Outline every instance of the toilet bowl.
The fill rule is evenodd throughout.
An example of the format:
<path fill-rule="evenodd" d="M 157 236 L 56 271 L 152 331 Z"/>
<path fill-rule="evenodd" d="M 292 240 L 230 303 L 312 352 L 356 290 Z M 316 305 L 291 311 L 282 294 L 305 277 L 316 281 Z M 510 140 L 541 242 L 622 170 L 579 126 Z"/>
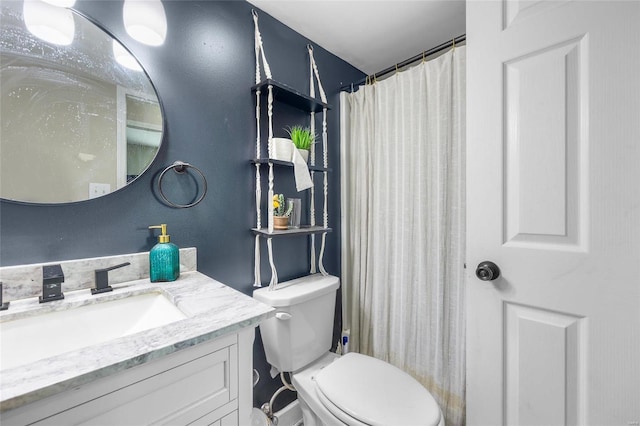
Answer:
<path fill-rule="evenodd" d="M 292 373 L 292 382 L 298 393 L 298 399 L 303 412 L 303 422 L 305 426 L 338 425 L 361 426 L 444 426 L 444 418 L 435 400 L 428 390 L 408 374 L 386 362 L 372 357 L 356 353 L 350 353 L 340 356 L 330 352 L 336 291 L 340 285 L 337 277 L 316 274 L 287 282 L 274 291 L 265 288 L 254 291 L 253 297 L 277 309 L 276 316 L 262 323 L 260 328 L 267 361 L 277 370 Z"/>

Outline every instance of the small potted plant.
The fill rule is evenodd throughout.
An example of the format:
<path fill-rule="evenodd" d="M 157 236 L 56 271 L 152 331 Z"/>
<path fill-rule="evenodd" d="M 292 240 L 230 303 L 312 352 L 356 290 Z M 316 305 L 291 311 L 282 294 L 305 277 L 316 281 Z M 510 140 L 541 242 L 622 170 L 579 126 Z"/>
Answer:
<path fill-rule="evenodd" d="M 298 150 L 306 162 L 308 162 L 309 152 L 311 146 L 315 141 L 315 135 L 311 131 L 309 127 L 304 127 L 300 125 L 295 125 L 286 129 L 294 145 Z"/>
<path fill-rule="evenodd" d="M 285 206 L 285 199 L 283 194 L 275 194 L 272 201 L 273 203 L 273 211 L 274 229 L 284 230 L 288 229 L 288 224 L 289 218 L 294 204 L 290 203 L 286 208 Z"/>

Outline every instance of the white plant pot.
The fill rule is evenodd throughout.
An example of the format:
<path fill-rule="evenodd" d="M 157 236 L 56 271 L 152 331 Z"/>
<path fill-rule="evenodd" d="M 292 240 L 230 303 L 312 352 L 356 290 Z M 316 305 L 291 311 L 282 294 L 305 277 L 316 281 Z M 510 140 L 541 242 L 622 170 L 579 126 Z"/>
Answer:
<path fill-rule="evenodd" d="M 291 139 L 283 138 L 271 138 L 272 146 L 270 159 L 285 161 L 291 162 L 293 157 L 293 151 L 294 147 L 293 143 Z"/>
<path fill-rule="evenodd" d="M 308 163 L 309 154 L 309 150 L 303 149 L 298 149 L 298 151 L 306 163 Z"/>

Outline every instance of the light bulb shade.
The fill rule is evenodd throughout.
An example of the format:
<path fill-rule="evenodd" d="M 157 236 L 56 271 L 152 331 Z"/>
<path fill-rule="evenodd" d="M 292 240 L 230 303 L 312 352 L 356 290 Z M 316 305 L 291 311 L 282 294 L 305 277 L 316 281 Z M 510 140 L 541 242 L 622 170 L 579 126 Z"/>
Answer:
<path fill-rule="evenodd" d="M 75 30 L 75 24 L 73 14 L 71 10 L 54 6 L 39 0 L 24 0 L 23 11 L 23 16 L 26 28 L 33 34 L 39 38 L 47 42 L 58 45 L 69 45 L 73 42 Z"/>
<path fill-rule="evenodd" d="M 47 3 L 51 4 L 55 6 L 67 8 L 74 6 L 76 0 L 41 0 Z"/>
<path fill-rule="evenodd" d="M 125 0 L 123 8 L 123 19 L 125 28 L 128 34 L 136 40 L 147 45 L 156 46 L 163 44 L 166 37 L 167 29 L 167 23 L 165 11 L 161 0 Z"/>
<path fill-rule="evenodd" d="M 127 68 L 132 70 L 141 72 L 143 71 L 140 65 L 136 59 L 117 41 L 113 39 L 112 43 L 113 53 L 115 58 L 117 62 Z"/>

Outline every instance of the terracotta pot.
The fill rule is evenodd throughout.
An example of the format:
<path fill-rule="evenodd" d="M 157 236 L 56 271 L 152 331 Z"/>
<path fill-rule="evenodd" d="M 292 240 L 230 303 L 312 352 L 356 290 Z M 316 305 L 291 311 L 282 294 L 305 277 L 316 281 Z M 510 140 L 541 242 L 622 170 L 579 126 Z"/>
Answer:
<path fill-rule="evenodd" d="M 288 229 L 288 225 L 289 217 L 287 216 L 275 216 L 273 217 L 274 221 L 274 229 L 283 230 L 284 230 Z"/>

